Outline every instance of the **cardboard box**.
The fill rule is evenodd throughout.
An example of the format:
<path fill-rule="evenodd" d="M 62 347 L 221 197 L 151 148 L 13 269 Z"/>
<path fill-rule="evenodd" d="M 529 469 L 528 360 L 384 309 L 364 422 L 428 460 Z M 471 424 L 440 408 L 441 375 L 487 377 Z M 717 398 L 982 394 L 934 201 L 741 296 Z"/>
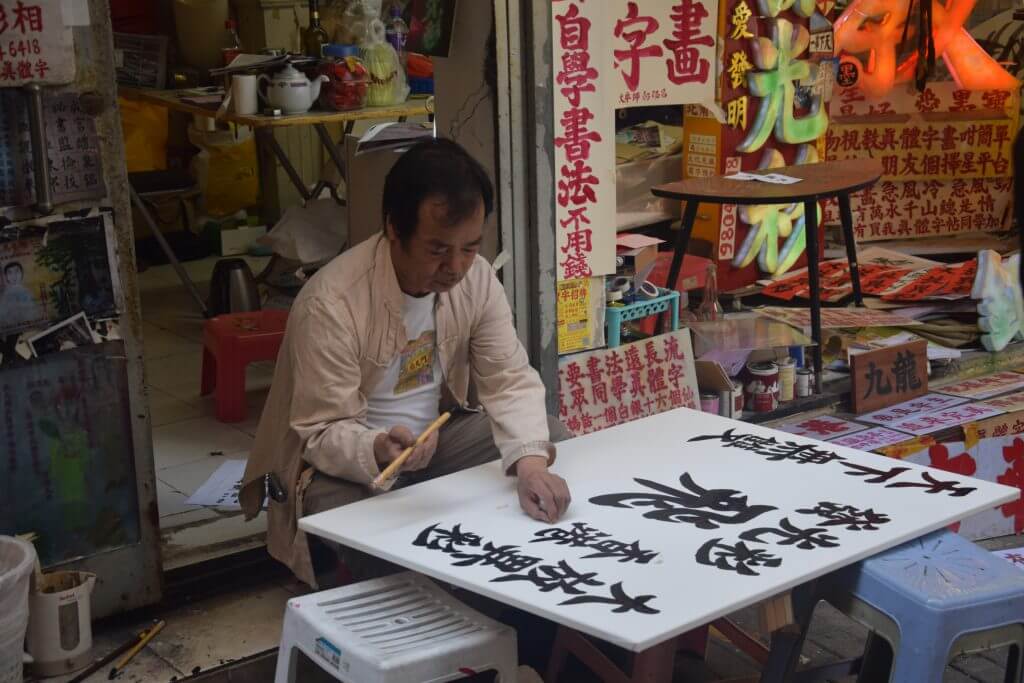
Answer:
<path fill-rule="evenodd" d="M 625 259 L 623 270 L 638 274 L 658 259 L 658 246 L 663 240 L 633 233 L 622 233 L 616 237 L 616 255 Z"/>

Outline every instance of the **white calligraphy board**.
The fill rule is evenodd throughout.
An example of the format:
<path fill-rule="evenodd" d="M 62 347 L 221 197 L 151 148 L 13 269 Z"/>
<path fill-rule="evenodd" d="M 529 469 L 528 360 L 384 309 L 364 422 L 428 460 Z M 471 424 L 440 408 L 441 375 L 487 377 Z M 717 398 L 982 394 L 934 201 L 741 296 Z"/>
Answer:
<path fill-rule="evenodd" d="M 514 479 L 504 476 L 496 462 L 301 519 L 300 528 L 639 652 L 681 633 L 871 555 L 1017 497 L 1019 490 L 683 408 L 558 443 L 558 459 L 553 469 L 568 481 L 573 499 L 568 514 L 553 527 L 533 520 L 520 511 Z M 744 563 L 735 563 L 735 550 L 747 555 Z M 588 528 L 608 535 L 595 538 Z"/>

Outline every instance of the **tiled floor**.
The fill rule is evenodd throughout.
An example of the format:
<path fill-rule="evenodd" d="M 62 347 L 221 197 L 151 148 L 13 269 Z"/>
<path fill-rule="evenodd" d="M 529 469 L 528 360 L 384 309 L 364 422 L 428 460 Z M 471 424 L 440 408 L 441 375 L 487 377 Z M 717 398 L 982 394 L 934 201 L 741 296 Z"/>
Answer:
<path fill-rule="evenodd" d="M 200 397 L 202 318 L 169 264 L 150 268 L 138 276 L 142 305 L 144 358 L 153 428 L 153 440 L 165 570 L 260 544 L 265 528 L 264 516 L 246 523 L 239 512 L 189 506 L 184 502 L 226 458 L 247 458 L 273 373 L 273 363 L 252 364 L 247 373 L 248 419 L 238 424 L 222 424 L 214 418 L 212 399 Z M 216 257 L 183 264 L 204 295 Z M 249 259 L 253 271 L 258 273 L 266 261 L 262 259 Z"/>

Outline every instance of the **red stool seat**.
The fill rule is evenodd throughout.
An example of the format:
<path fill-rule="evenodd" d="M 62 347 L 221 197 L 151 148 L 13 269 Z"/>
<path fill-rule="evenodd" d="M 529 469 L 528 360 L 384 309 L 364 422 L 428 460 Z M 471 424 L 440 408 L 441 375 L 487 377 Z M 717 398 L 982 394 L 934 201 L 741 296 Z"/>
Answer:
<path fill-rule="evenodd" d="M 249 363 L 267 360 L 276 360 L 285 333 L 288 311 L 280 310 L 262 310 L 264 311 L 220 315 L 210 319 L 204 323 L 201 395 L 214 394 L 217 419 L 222 422 L 240 422 L 246 418 L 247 408 L 245 391 L 246 367 Z"/>

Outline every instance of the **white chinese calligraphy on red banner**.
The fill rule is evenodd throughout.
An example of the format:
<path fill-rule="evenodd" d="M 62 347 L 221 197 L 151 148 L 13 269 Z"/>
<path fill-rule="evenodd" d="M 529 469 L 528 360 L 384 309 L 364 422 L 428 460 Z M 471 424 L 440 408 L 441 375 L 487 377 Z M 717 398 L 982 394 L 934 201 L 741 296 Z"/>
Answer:
<path fill-rule="evenodd" d="M 560 418 L 567 428 L 577 436 L 679 407 L 697 408 L 698 398 L 696 375 L 689 331 L 685 329 L 641 341 L 562 358 L 559 367 L 559 390 Z"/>
<path fill-rule="evenodd" d="M 0 87 L 16 87 L 31 83 L 62 84 L 71 82 L 74 78 L 74 48 L 71 28 L 64 26 L 61 0 L 0 0 Z"/>
<path fill-rule="evenodd" d="M 614 0 L 610 2 L 586 2 L 582 0 L 552 0 L 552 19 L 555 174 L 558 280 L 613 274 L 615 270 L 615 147 L 614 110 L 618 107 L 649 104 L 680 105 L 687 103 L 713 103 L 715 88 L 715 41 L 718 11 L 718 0 Z"/>

